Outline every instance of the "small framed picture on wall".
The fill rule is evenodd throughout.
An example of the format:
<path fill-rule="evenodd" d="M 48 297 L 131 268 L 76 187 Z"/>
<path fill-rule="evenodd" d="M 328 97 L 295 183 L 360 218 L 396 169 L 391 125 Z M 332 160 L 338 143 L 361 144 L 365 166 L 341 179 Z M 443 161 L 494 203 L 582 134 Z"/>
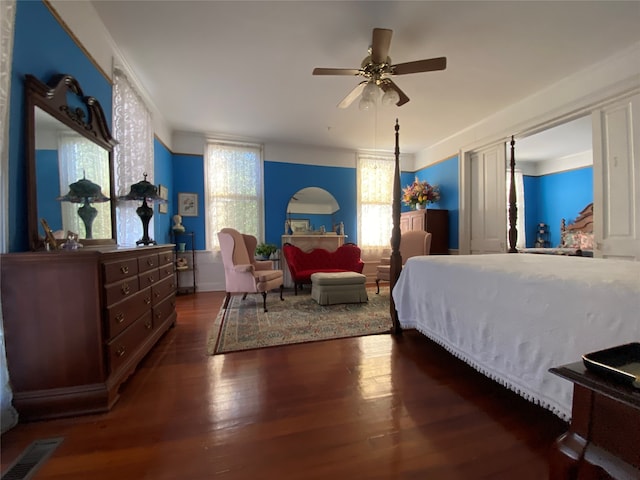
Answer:
<path fill-rule="evenodd" d="M 195 193 L 178 193 L 178 214 L 185 216 L 198 216 L 198 195 Z"/>
<path fill-rule="evenodd" d="M 164 214 L 168 213 L 168 188 L 165 186 L 160 184 L 158 188 L 158 196 L 163 200 L 165 200 L 159 203 L 158 208 L 159 213 Z"/>

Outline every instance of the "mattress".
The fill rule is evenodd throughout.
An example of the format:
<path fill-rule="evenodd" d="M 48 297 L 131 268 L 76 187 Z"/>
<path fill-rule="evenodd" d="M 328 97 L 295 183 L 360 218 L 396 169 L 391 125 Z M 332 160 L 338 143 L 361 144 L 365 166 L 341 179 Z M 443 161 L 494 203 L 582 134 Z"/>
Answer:
<path fill-rule="evenodd" d="M 531 255 L 493 254 L 454 256 L 421 256 L 408 259 L 392 292 L 400 323 L 404 329 L 415 328 L 484 374 L 566 420 L 570 418 L 573 384 L 550 373 L 548 368 L 578 361 L 582 354 L 640 340 L 640 262 L 555 255 Z"/>

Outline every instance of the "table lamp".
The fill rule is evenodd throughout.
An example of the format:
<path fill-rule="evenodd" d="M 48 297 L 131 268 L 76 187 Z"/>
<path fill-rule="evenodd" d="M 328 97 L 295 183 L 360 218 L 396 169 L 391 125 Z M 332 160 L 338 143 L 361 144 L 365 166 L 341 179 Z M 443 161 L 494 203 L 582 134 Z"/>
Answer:
<path fill-rule="evenodd" d="M 92 224 L 98 213 L 97 209 L 92 206 L 91 203 L 101 203 L 111 200 L 101 192 L 101 187 L 87 179 L 84 178 L 69 185 L 69 192 L 65 195 L 56 198 L 57 200 L 83 204 L 77 211 L 79 216 L 84 223 L 86 235 L 85 236 L 86 239 L 92 239 Z"/>
<path fill-rule="evenodd" d="M 167 201 L 158 196 L 157 187 L 146 180 L 147 172 L 143 173 L 144 179 L 130 186 L 130 191 L 127 195 L 118 197 L 121 200 L 142 200 L 142 205 L 135 210 L 142 222 L 143 228 L 143 237 L 135 243 L 137 245 L 157 245 L 156 241 L 150 238 L 148 232 L 149 223 L 153 215 L 153 208 L 146 203 L 149 201 L 157 201 L 163 203 Z"/>

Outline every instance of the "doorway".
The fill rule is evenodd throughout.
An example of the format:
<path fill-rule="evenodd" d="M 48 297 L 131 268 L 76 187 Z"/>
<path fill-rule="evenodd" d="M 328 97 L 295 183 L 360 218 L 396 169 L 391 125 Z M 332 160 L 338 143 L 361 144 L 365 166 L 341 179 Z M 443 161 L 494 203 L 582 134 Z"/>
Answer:
<path fill-rule="evenodd" d="M 533 130 L 515 140 L 515 168 L 522 173 L 521 206 L 517 216 L 524 216 L 524 231 L 525 245 L 533 247 L 536 240 L 536 230 L 540 222 L 548 224 L 550 232 L 549 242 L 551 246 L 559 246 L 561 218 L 572 221 L 585 206 L 593 201 L 593 140 L 591 115 L 585 115 L 548 128 Z M 508 249 L 508 188 L 504 188 L 509 178 L 510 142 L 501 142 L 463 153 L 462 184 L 460 253 L 505 253 Z"/>
<path fill-rule="evenodd" d="M 516 140 L 515 150 L 516 168 L 522 175 L 523 190 L 521 199 L 523 207 L 524 226 L 525 247 L 537 247 L 539 225 L 544 224 L 548 233 L 548 247 L 558 247 L 561 242 L 561 224 L 563 220 L 568 223 L 573 221 L 584 208 L 594 200 L 593 191 L 593 145 L 592 120 L 590 114 Z"/>

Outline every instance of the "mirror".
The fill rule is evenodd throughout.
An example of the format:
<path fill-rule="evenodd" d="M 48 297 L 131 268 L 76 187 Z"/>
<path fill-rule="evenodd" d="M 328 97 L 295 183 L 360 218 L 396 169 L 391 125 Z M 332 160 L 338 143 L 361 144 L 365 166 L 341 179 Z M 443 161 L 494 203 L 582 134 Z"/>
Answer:
<path fill-rule="evenodd" d="M 334 196 L 325 190 L 317 187 L 307 187 L 296 192 L 291 198 L 287 207 L 287 219 L 293 233 L 298 234 L 323 231 L 330 232 L 336 232 L 339 221 L 337 217 L 337 213 L 340 209 L 339 205 Z"/>
<path fill-rule="evenodd" d="M 57 75 L 46 85 L 29 74 L 26 78 L 27 106 L 27 161 L 29 242 L 32 250 L 41 250 L 44 246 L 43 238 L 48 234 L 40 225 L 42 218 L 49 229 L 56 233 L 57 243 L 63 243 L 67 232 L 75 232 L 82 246 L 107 245 L 116 245 L 115 210 L 115 188 L 113 178 L 112 150 L 116 142 L 110 135 L 101 107 L 95 98 L 84 96 L 76 80 L 68 75 Z"/>

